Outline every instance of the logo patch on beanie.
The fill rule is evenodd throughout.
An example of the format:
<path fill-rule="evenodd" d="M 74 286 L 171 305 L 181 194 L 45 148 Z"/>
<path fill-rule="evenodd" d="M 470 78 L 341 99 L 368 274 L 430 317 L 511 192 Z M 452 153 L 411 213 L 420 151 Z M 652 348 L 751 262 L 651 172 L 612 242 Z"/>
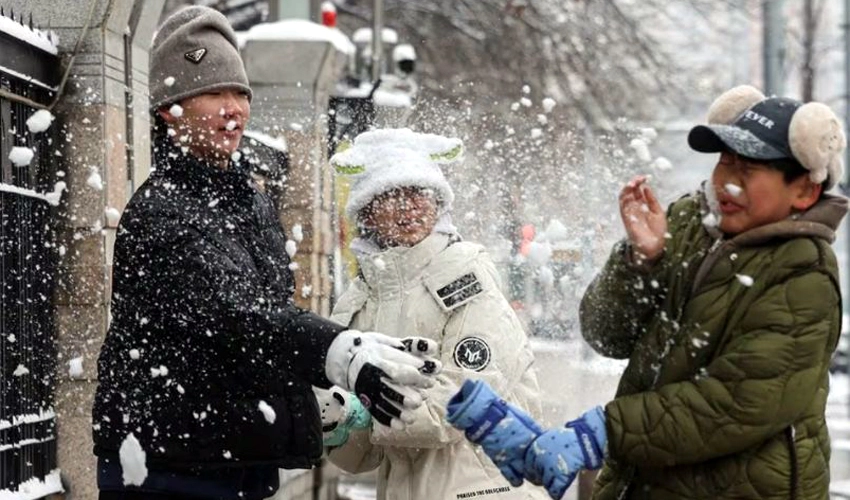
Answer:
<path fill-rule="evenodd" d="M 188 52 L 184 54 L 184 57 L 190 61 L 196 64 L 200 63 L 203 58 L 207 52 L 207 48 L 199 48 Z"/>

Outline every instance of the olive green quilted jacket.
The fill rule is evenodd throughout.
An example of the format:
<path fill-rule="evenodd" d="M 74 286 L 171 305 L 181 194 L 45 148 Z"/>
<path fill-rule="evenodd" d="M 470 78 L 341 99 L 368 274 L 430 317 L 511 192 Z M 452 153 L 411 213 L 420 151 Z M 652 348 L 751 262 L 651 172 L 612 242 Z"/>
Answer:
<path fill-rule="evenodd" d="M 629 359 L 614 400 L 607 404 L 608 458 L 595 484 L 594 499 L 798 499 L 827 499 L 830 448 L 824 413 L 828 390 L 828 365 L 840 334 L 841 309 L 837 263 L 830 245 L 839 222 L 847 211 L 847 199 L 828 195 L 803 214 L 726 238 L 701 223 L 707 212 L 704 196 L 700 193 L 676 201 L 668 210 L 669 237 L 662 260 L 649 269 L 628 263 L 626 243 L 618 244 L 606 265 L 587 290 L 580 306 L 583 337 L 604 356 Z"/>

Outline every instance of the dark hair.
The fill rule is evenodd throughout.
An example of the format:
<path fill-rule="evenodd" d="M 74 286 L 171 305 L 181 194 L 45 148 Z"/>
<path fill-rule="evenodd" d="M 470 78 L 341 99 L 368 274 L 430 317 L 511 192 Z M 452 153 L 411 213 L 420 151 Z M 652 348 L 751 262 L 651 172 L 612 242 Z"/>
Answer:
<path fill-rule="evenodd" d="M 766 163 L 771 168 L 779 171 L 783 173 L 784 182 L 789 183 L 804 175 L 806 175 L 810 172 L 795 159 L 791 158 L 783 158 L 785 159 L 773 160 Z"/>

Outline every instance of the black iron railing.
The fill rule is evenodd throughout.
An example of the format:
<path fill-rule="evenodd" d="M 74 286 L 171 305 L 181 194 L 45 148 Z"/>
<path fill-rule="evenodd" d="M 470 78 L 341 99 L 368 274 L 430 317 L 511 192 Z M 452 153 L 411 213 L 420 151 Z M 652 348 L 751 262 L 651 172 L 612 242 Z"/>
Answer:
<path fill-rule="evenodd" d="M 0 492 L 22 492 L 36 482 L 57 484 L 58 478 L 56 458 L 55 415 L 53 410 L 56 352 L 53 298 L 57 251 L 53 243 L 53 223 L 55 208 L 34 194 L 53 191 L 54 162 L 55 135 L 50 130 L 34 134 L 29 131 L 25 121 L 37 110 L 25 102 L 47 105 L 52 100 L 59 82 L 59 60 L 56 55 L 33 44 L 31 36 L 41 36 L 38 31 L 17 21 L 17 26 L 8 26 L 9 17 L 3 17 L 5 30 L 0 27 L 0 108 L 0 248 Z M 30 164 L 17 166 L 8 158 L 13 147 L 27 147 L 35 152 Z M 50 492 L 48 488 L 40 488 L 42 494 Z"/>

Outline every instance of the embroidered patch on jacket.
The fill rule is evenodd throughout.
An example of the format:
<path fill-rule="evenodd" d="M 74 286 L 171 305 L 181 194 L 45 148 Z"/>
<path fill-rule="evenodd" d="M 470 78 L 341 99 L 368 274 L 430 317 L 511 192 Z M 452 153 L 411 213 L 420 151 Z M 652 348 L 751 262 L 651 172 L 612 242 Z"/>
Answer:
<path fill-rule="evenodd" d="M 184 57 L 190 61 L 196 64 L 200 63 L 203 58 L 207 52 L 207 48 L 199 48 L 188 52 L 184 54 Z"/>
<path fill-rule="evenodd" d="M 482 286 L 473 272 L 464 275 L 445 286 L 437 290 L 437 294 L 442 301 L 446 308 L 451 309 L 466 302 L 483 291 Z"/>
<path fill-rule="evenodd" d="M 479 371 L 485 368 L 489 364 L 491 357 L 491 351 L 489 346 L 483 339 L 476 337 L 466 337 L 456 344 L 453 354 L 454 361 L 458 366 L 475 371 Z"/>

